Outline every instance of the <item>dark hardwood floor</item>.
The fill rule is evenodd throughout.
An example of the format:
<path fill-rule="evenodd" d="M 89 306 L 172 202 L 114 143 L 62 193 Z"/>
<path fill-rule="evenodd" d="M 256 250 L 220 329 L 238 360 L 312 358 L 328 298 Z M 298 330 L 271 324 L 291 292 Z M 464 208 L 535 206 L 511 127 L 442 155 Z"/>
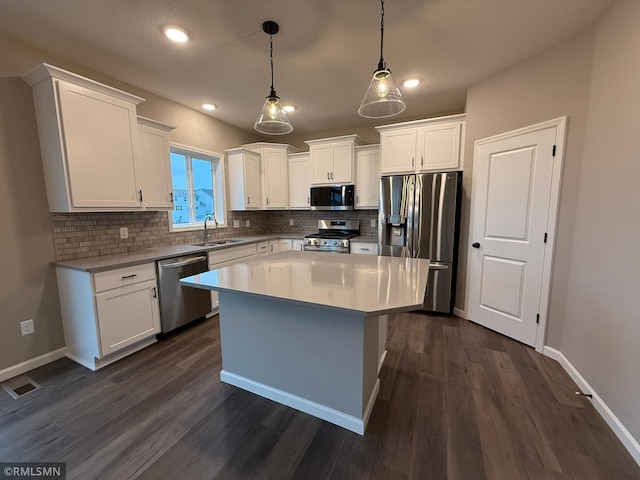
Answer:
<path fill-rule="evenodd" d="M 412 313 L 397 315 L 390 323 L 388 354 L 381 372 L 381 390 L 364 437 L 218 381 L 221 364 L 217 316 L 95 373 L 64 358 L 28 373 L 42 388 L 15 401 L 4 390 L 0 394 L 0 461 L 66 461 L 68 479 L 297 479 L 458 479 L 463 480 L 516 479 L 640 479 L 640 469 L 587 400 L 574 394 L 576 387 L 559 364 L 518 343 L 461 319 Z"/>

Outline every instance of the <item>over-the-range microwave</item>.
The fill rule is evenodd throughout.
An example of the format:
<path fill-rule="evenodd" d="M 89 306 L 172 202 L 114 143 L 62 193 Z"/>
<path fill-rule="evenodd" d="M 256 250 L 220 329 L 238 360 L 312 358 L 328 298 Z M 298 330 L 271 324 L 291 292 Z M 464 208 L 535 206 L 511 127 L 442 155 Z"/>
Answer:
<path fill-rule="evenodd" d="M 329 186 L 315 186 L 310 188 L 310 204 L 312 210 L 350 210 L 354 209 L 354 185 L 333 185 Z"/>

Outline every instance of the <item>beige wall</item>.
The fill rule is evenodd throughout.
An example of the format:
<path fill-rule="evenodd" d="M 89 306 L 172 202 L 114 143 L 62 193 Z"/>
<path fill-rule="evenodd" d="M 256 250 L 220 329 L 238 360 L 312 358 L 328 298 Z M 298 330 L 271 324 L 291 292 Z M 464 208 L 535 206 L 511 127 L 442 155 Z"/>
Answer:
<path fill-rule="evenodd" d="M 2 227 L 0 238 L 0 330 L 0 370 L 63 347 L 64 343 L 55 273 L 49 262 L 55 260 L 51 227 L 44 182 L 44 176 L 40 153 L 31 88 L 18 78 L 0 78 L 0 205 L 0 223 Z M 21 337 L 19 321 L 34 319 L 35 334 Z"/>
<path fill-rule="evenodd" d="M 640 188 L 637 183 L 640 178 L 640 3 L 634 0 L 620 0 L 597 25 L 584 153 L 579 181 L 579 189 L 564 315 L 564 330 L 560 350 L 579 371 L 636 439 L 640 441 L 640 316 L 637 305 L 640 290 Z"/>
<path fill-rule="evenodd" d="M 468 245 L 468 221 L 473 168 L 474 141 L 494 135 L 562 116 L 569 116 L 567 138 L 558 223 L 547 336 L 547 344 L 559 348 L 562 330 L 567 281 L 573 236 L 573 227 L 576 208 L 578 185 L 588 101 L 594 32 L 590 30 L 572 39 L 552 48 L 469 89 L 467 100 L 467 124 L 464 171 L 464 194 L 460 248 L 459 277 L 456 303 L 459 308 L 463 308 L 465 299 L 466 262 Z"/>
<path fill-rule="evenodd" d="M 219 153 L 228 148 L 259 140 L 258 136 L 250 132 L 245 132 L 202 113 L 187 108 L 116 80 L 77 64 L 9 38 L 0 36 L 0 156 L 0 198 L 3 206 L 0 215 L 3 233 L 0 237 L 0 261 L 4 268 L 0 270 L 0 370 L 63 347 L 64 343 L 55 274 L 49 263 L 55 260 L 51 221 L 47 206 L 46 193 L 31 88 L 18 77 L 44 61 L 140 96 L 147 100 L 138 106 L 138 114 L 178 127 L 171 134 L 172 141 Z M 19 321 L 34 318 L 36 333 L 25 337 L 20 336 Z"/>

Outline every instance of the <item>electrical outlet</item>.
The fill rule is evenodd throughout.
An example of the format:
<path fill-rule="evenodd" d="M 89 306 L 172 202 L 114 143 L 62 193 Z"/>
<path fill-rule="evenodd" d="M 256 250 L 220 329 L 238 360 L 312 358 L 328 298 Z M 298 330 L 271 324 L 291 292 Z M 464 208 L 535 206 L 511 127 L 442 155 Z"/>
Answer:
<path fill-rule="evenodd" d="M 371 223 L 370 224 L 372 228 L 375 227 L 376 227 L 376 219 L 371 219 Z"/>
<path fill-rule="evenodd" d="M 128 228 L 126 227 L 121 227 L 120 230 L 120 238 L 123 239 L 127 239 L 128 237 Z"/>
<path fill-rule="evenodd" d="M 294 225 L 294 221 L 291 217 L 291 219 L 289 219 L 289 225 L 292 226 Z"/>
<path fill-rule="evenodd" d="M 34 322 L 33 319 L 31 319 L 20 322 L 21 335 L 23 336 L 27 335 L 32 334 L 35 332 Z"/>
<path fill-rule="evenodd" d="M 239 228 L 240 226 L 240 221 L 238 220 L 234 220 L 233 223 L 233 227 L 235 228 Z"/>
<path fill-rule="evenodd" d="M 250 227 L 250 221 L 251 220 L 247 219 L 245 225 L 247 226 L 245 227 Z"/>

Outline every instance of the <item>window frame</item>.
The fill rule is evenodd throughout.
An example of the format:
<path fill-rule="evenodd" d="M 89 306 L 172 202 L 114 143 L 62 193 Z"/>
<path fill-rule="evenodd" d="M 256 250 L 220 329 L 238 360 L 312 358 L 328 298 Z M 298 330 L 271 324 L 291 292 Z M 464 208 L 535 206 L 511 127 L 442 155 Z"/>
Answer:
<path fill-rule="evenodd" d="M 170 153 L 177 153 L 186 157 L 187 164 L 187 193 L 189 210 L 193 209 L 193 201 L 194 185 L 192 175 L 192 167 L 191 162 L 193 158 L 204 160 L 211 161 L 212 165 L 212 180 L 214 199 L 214 203 L 217 207 L 215 217 L 218 222 L 217 228 L 227 228 L 226 189 L 226 177 L 224 156 L 218 153 L 208 151 L 194 147 L 173 142 L 170 142 Z M 174 225 L 173 220 L 173 214 L 174 208 L 168 211 L 169 229 L 170 232 L 177 232 L 194 231 L 203 229 L 204 225 L 203 221 L 179 225 Z M 215 227 L 214 222 L 211 226 Z"/>

